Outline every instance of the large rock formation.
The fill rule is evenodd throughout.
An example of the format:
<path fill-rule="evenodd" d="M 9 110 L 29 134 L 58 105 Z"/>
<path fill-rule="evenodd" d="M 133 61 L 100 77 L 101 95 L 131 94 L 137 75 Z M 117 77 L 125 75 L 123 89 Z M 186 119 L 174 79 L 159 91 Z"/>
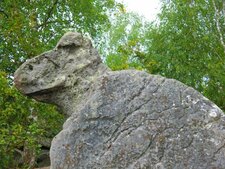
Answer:
<path fill-rule="evenodd" d="M 81 34 L 69 32 L 62 37 L 55 49 L 51 50 L 25 62 L 15 73 L 15 85 L 24 94 L 32 97 L 39 101 L 55 104 L 61 109 L 62 113 L 67 114 L 69 117 L 65 123 L 61 132 L 53 139 L 50 153 L 51 161 L 51 169 L 127 169 L 225 169 L 225 117 L 222 111 L 213 103 L 191 88 L 173 79 L 167 79 L 161 76 L 151 75 L 141 71 L 129 70 L 112 72 L 103 64 L 97 52 L 92 46 L 90 40 L 84 38 Z"/>

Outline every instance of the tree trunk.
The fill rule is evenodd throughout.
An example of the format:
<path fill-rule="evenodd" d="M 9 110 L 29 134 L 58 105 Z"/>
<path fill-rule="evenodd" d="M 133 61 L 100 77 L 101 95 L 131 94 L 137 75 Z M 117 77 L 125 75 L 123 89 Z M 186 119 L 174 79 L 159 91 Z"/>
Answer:
<path fill-rule="evenodd" d="M 220 13 L 217 8 L 216 5 L 215 1 L 213 0 L 212 1 L 215 13 L 214 16 L 216 24 L 216 26 L 218 33 L 221 45 L 223 46 L 224 53 L 225 55 L 225 44 L 222 31 L 221 30 L 220 22 L 219 21 L 219 17 Z M 225 2 L 223 2 L 223 9 L 222 13 L 224 13 L 225 11 Z M 225 18 L 223 15 L 224 19 L 225 19 Z"/>

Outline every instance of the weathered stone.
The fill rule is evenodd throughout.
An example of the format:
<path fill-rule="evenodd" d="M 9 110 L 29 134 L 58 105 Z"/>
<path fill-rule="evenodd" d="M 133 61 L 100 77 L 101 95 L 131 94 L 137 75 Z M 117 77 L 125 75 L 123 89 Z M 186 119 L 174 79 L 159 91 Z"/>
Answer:
<path fill-rule="evenodd" d="M 112 72 L 102 63 L 96 50 L 92 47 L 91 42 L 77 33 L 69 33 L 64 35 L 55 49 L 25 62 L 15 73 L 15 85 L 21 92 L 40 101 L 56 104 L 64 114 L 70 115 L 65 123 L 61 132 L 53 139 L 50 153 L 51 161 L 51 169 L 108 169 L 113 168 L 142 169 L 225 169 L 225 117 L 222 111 L 213 103 L 191 88 L 175 80 L 145 73 L 141 71 L 129 70 Z"/>

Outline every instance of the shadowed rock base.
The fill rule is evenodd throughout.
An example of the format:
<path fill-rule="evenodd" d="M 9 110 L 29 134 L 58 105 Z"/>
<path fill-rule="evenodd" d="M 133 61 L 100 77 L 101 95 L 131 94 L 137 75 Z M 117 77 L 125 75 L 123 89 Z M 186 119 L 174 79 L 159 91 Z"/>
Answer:
<path fill-rule="evenodd" d="M 53 140 L 50 152 L 51 164 L 51 169 L 125 169 L 225 169 L 225 117 L 222 111 L 213 103 L 191 88 L 175 80 L 145 73 L 141 71 L 129 70 L 112 72 L 102 63 L 97 52 L 92 46 L 90 40 L 83 38 L 81 34 L 69 32 L 63 36 L 55 49 L 29 60 L 18 69 L 15 74 L 15 83 L 17 88 L 23 93 L 41 101 L 57 105 L 61 109 L 63 113 L 69 116 L 63 127 L 63 129 Z"/>

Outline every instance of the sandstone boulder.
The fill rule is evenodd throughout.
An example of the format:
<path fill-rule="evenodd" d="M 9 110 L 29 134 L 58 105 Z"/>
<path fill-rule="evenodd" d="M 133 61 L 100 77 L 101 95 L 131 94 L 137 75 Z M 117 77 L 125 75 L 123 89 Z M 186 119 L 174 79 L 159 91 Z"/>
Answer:
<path fill-rule="evenodd" d="M 50 152 L 51 164 L 51 169 L 153 169 L 225 169 L 225 117 L 222 111 L 213 103 L 193 89 L 175 80 L 155 75 L 151 75 L 142 71 L 129 70 L 112 72 L 102 63 L 97 51 L 92 46 L 91 42 L 78 33 L 69 32 L 62 37 L 55 49 L 51 50 L 25 62 L 15 73 L 15 85 L 22 93 L 40 101 L 57 105 L 64 114 L 68 115 L 68 120 L 64 123 L 63 130 L 53 139 Z"/>

